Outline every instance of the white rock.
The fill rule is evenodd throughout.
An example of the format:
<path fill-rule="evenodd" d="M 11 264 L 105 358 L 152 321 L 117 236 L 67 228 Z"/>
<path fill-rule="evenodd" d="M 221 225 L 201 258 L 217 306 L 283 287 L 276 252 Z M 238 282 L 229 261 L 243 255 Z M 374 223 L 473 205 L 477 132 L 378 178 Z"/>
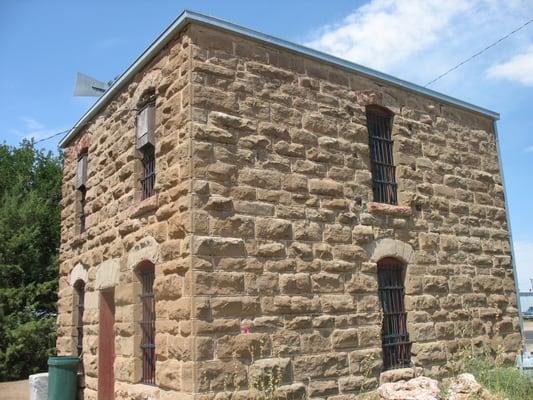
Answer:
<path fill-rule="evenodd" d="M 407 381 L 402 381 L 382 384 L 378 390 L 381 400 L 438 400 L 440 391 L 437 380 L 421 376 Z"/>
<path fill-rule="evenodd" d="M 482 399 L 489 398 L 485 392 L 480 384 L 478 383 L 473 375 L 469 373 L 463 373 L 452 379 L 449 387 L 448 400 L 466 400 L 471 398 Z"/>
<path fill-rule="evenodd" d="M 37 373 L 39 374 L 29 375 L 29 400 L 48 400 L 48 373 Z"/>

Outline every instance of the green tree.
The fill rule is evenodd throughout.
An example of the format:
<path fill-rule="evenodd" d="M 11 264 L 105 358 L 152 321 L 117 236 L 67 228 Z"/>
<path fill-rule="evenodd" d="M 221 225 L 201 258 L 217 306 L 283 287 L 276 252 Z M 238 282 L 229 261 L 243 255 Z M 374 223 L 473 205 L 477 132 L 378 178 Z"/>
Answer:
<path fill-rule="evenodd" d="M 23 141 L 18 148 L 0 144 L 0 381 L 24 378 L 33 373 L 47 369 L 47 357 L 54 351 L 56 330 L 55 326 L 57 293 L 58 251 L 60 240 L 60 198 L 62 162 L 61 157 L 35 149 L 31 141 Z"/>

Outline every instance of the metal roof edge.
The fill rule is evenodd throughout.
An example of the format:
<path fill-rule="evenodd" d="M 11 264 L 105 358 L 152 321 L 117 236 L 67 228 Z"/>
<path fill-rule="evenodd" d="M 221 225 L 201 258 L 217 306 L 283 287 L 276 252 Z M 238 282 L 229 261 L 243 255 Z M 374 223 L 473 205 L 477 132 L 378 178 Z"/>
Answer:
<path fill-rule="evenodd" d="M 190 22 L 194 22 L 213 27 L 249 38 L 270 45 L 278 47 L 352 71 L 404 89 L 412 92 L 426 96 L 462 109 L 478 113 L 496 120 L 500 117 L 499 113 L 461 100 L 424 87 L 337 57 L 300 45 L 241 26 L 228 21 L 191 11 L 185 9 L 170 26 L 157 37 L 155 41 L 151 44 L 92 106 L 71 129 L 58 144 L 62 149 L 76 134 L 100 109 L 119 90 L 123 87 L 125 83 L 154 57 L 160 49 L 166 45 L 174 36 L 180 30 Z"/>

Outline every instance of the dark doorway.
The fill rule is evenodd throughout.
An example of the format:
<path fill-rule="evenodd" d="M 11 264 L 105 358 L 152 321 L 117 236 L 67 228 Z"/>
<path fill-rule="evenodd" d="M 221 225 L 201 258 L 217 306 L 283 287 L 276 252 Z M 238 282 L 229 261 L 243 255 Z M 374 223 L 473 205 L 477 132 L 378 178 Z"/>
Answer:
<path fill-rule="evenodd" d="M 114 370 L 115 348 L 114 326 L 115 318 L 114 290 L 100 292 L 99 329 L 98 364 L 98 400 L 114 400 Z"/>
<path fill-rule="evenodd" d="M 410 366 L 411 356 L 411 343 L 407 329 L 407 314 L 405 310 L 404 269 L 402 263 L 393 258 L 384 258 L 378 262 L 378 274 L 379 296 L 383 314 L 382 333 L 383 360 L 384 370 L 407 367 Z"/>

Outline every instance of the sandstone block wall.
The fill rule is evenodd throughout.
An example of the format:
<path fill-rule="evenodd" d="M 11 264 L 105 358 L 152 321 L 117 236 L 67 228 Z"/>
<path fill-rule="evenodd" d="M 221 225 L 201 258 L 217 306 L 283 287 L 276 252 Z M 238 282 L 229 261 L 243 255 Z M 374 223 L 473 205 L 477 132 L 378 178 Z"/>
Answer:
<path fill-rule="evenodd" d="M 115 289 L 117 357 L 115 363 L 117 398 L 214 399 L 221 392 L 237 392 L 244 399 L 264 374 L 274 370 L 280 389 L 286 396 L 346 400 L 376 384 L 382 369 L 380 308 L 377 290 L 377 260 L 392 255 L 406 264 L 406 299 L 413 364 L 433 376 L 447 374 L 461 345 L 487 346 L 511 361 L 519 347 L 520 339 L 502 186 L 492 120 L 296 55 L 193 23 L 117 97 L 83 134 L 90 136 L 87 233 L 77 234 L 73 182 L 76 158 L 76 142 L 65 150 L 58 348 L 63 354 L 74 351 L 71 271 L 79 263 L 88 271 L 85 329 L 86 398 L 96 398 L 97 379 L 98 291 L 109 285 Z M 395 112 L 393 131 L 399 207 L 373 203 L 365 112 L 367 104 L 380 104 Z M 156 265 L 156 304 L 157 388 L 139 384 L 138 282 L 134 266 L 146 258 Z M 137 100 L 151 86 L 157 91 L 156 197 L 140 203 L 135 190 L 138 161 L 134 146 L 134 111 Z M 112 262 L 119 271 L 116 282 L 98 282 L 98 272 Z"/>
<path fill-rule="evenodd" d="M 73 285 L 78 278 L 86 281 L 84 322 L 83 357 L 85 373 L 85 399 L 96 399 L 98 384 L 98 317 L 100 290 L 114 290 L 115 308 L 115 386 L 117 399 L 166 398 L 158 392 L 176 394 L 181 388 L 182 363 L 190 360 L 189 347 L 190 333 L 180 328 L 180 321 L 190 318 L 190 294 L 186 291 L 184 278 L 189 267 L 186 223 L 190 218 L 190 159 L 186 126 L 188 118 L 190 98 L 189 38 L 184 34 L 174 40 L 141 72 L 106 107 L 65 150 L 64 178 L 62 193 L 62 238 L 60 258 L 58 337 L 57 346 L 59 354 L 76 354 L 76 315 Z M 156 325 L 158 388 L 141 384 L 140 317 L 140 283 L 135 266 L 145 260 L 155 263 Z M 140 202 L 139 181 L 141 167 L 140 155 L 135 149 L 135 121 L 139 99 L 154 87 L 157 95 L 156 136 L 157 196 Z M 88 145 L 88 166 L 86 231 L 80 234 L 78 219 L 79 199 L 74 187 L 78 150 Z"/>

